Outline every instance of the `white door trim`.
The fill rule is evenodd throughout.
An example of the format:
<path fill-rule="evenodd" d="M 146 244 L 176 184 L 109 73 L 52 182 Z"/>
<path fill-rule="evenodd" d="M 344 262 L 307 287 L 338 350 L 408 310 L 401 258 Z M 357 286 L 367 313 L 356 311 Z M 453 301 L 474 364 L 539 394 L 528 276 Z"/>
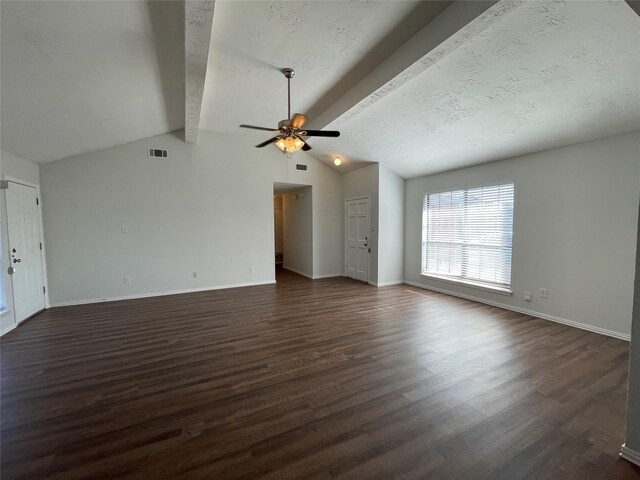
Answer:
<path fill-rule="evenodd" d="M 46 257 L 46 245 L 44 233 L 44 228 L 42 207 L 43 203 L 40 189 L 40 185 L 25 181 L 5 174 L 3 175 L 3 179 L 10 182 L 19 184 L 36 189 L 36 194 L 39 201 L 38 210 L 40 233 L 42 244 L 41 256 L 43 272 L 43 281 L 45 289 L 44 298 L 45 309 L 50 307 L 49 290 Z M 3 191 L 5 198 L 5 209 L 7 204 L 6 199 L 6 190 Z"/>
<path fill-rule="evenodd" d="M 623 444 L 619 455 L 626 460 L 636 465 L 640 466 L 640 452 L 637 452 L 631 449 L 624 444 Z"/>
<path fill-rule="evenodd" d="M 344 259 L 343 276 L 351 278 L 348 274 L 347 261 L 347 210 L 346 206 L 349 201 L 367 199 L 368 205 L 368 210 L 369 230 L 368 241 L 369 245 L 368 249 L 370 250 L 371 246 L 371 198 L 368 194 L 362 196 L 346 197 L 343 202 L 344 218 L 344 229 L 343 240 L 344 244 L 343 255 Z M 364 282 L 369 283 L 370 279 L 371 261 L 371 255 L 369 252 L 368 257 L 367 278 Z"/>

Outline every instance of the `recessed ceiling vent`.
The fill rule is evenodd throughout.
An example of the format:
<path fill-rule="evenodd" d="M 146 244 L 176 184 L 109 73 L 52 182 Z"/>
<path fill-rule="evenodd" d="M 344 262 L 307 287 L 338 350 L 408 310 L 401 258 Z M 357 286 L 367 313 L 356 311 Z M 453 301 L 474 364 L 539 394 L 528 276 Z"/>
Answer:
<path fill-rule="evenodd" d="M 168 151 L 165 149 L 161 149 L 149 148 L 148 151 L 148 156 L 151 157 L 167 158 L 168 156 Z"/>
<path fill-rule="evenodd" d="M 296 170 L 303 171 L 307 171 L 308 169 L 307 165 L 303 164 L 296 164 Z"/>

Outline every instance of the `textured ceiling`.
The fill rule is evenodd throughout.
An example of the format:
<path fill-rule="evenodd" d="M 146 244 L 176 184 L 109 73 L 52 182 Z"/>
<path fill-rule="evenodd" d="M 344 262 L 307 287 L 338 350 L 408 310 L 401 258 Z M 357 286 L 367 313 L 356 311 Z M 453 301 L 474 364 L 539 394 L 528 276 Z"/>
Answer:
<path fill-rule="evenodd" d="M 408 178 L 524 154 L 640 129 L 640 18 L 623 2 L 593 2 L 526 2 L 439 62 L 340 126 L 343 136 L 334 142 L 324 139 L 314 145 L 316 154 L 339 151 L 352 160 L 362 159 L 380 162 L 403 177 Z"/>
<path fill-rule="evenodd" d="M 103 1 L 2 1 L 1 6 L 1 58 L 2 148 L 24 158 L 41 163 L 55 160 L 180 129 L 184 123 L 184 8 L 183 2 Z"/>
<path fill-rule="evenodd" d="M 244 123 L 271 127 L 287 116 L 287 86 L 285 77 L 278 70 L 291 66 L 297 72 L 291 83 L 292 95 L 292 112 L 300 112 L 312 117 L 324 110 L 411 37 L 426 23 L 446 7 L 449 2 L 385 1 L 312 1 L 280 2 L 252 1 L 216 2 L 211 46 L 200 125 L 200 129 L 239 134 L 238 125 Z M 256 142 L 267 135 L 243 132 L 248 140 Z"/>
<path fill-rule="evenodd" d="M 339 139 L 311 139 L 312 155 L 339 171 L 347 171 L 365 163 L 379 162 L 406 178 L 524 154 L 638 129 L 640 125 L 640 19 L 624 1 L 569 2 L 504 0 L 499 2 L 341 1 L 216 1 L 200 124 L 200 129 L 233 133 L 237 141 L 255 144 L 268 137 L 268 133 L 238 129 L 240 122 L 274 127 L 286 114 L 286 81 L 278 69 L 289 66 L 297 69 L 292 84 L 292 111 L 304 113 L 324 127 L 341 129 Z M 184 3 L 167 1 L 1 1 L 2 148 L 22 157 L 43 163 L 183 128 L 185 112 Z M 342 167 L 334 167 L 331 161 L 335 154 L 345 158 Z"/>
<path fill-rule="evenodd" d="M 384 96 L 374 93 L 368 98 L 375 100 L 328 123 L 327 128 L 339 128 L 343 135 L 338 139 L 312 139 L 312 155 L 331 166 L 332 156 L 341 155 L 346 162 L 335 170 L 344 171 L 367 162 L 380 162 L 405 178 L 438 172 L 640 129 L 640 18 L 622 1 L 559 2 L 551 1 L 521 2 L 504 0 L 491 11 L 501 8 L 508 13 L 488 20 L 487 25 L 415 75 L 395 72 L 402 81 L 392 81 Z M 216 14 L 201 128 L 237 133 L 247 143 L 267 138 L 268 133 L 236 132 L 239 122 L 270 126 L 286 116 L 286 84 L 275 68 L 289 64 L 298 70 L 293 82 L 293 110 L 309 114 L 311 118 L 329 107 L 362 76 L 399 46 L 394 45 L 342 85 L 340 80 L 385 32 L 397 25 L 415 5 L 380 2 L 338 2 L 335 10 L 318 1 L 311 7 L 301 2 L 280 4 L 241 2 L 223 4 Z M 428 15 L 410 15 L 414 32 L 429 21 Z"/>

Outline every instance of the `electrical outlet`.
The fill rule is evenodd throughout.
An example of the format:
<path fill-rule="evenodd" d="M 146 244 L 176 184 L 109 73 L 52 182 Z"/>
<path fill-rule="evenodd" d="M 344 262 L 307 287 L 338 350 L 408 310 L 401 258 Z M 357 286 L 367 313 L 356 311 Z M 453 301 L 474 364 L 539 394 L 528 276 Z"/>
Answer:
<path fill-rule="evenodd" d="M 540 288 L 539 290 L 539 294 L 540 298 L 548 298 L 548 289 L 544 288 Z"/>
<path fill-rule="evenodd" d="M 524 300 L 529 302 L 533 300 L 532 299 L 533 296 L 531 292 L 524 292 Z"/>
<path fill-rule="evenodd" d="M 254 266 L 250 266 L 250 273 L 255 273 L 255 268 Z"/>
<path fill-rule="evenodd" d="M 125 234 L 128 233 L 128 227 L 126 225 L 122 225 L 121 228 L 121 233 Z"/>
<path fill-rule="evenodd" d="M 131 276 L 125 276 L 124 279 L 124 284 L 131 284 L 132 282 Z"/>
<path fill-rule="evenodd" d="M 194 271 L 192 274 L 193 278 L 196 279 L 198 278 L 198 272 Z"/>

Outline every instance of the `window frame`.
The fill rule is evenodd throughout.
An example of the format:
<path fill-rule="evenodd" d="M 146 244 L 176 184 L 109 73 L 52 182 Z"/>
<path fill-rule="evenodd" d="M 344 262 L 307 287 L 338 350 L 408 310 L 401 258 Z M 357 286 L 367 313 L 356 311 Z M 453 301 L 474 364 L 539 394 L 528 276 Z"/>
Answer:
<path fill-rule="evenodd" d="M 425 228 L 425 204 L 428 195 L 440 194 L 445 193 L 463 190 L 466 192 L 473 189 L 491 187 L 496 187 L 504 185 L 513 185 L 513 198 L 511 242 L 511 265 L 509 283 L 508 285 L 493 284 L 489 282 L 485 282 L 478 280 L 469 279 L 464 277 L 451 276 L 434 273 L 429 273 L 424 270 L 425 266 L 425 256 L 426 250 L 424 247 L 426 240 L 421 237 L 421 253 L 420 276 L 425 278 L 437 280 L 438 281 L 472 288 L 493 293 L 509 296 L 513 294 L 512 286 L 513 274 L 513 257 L 514 249 L 513 242 L 515 227 L 516 182 L 513 180 L 502 180 L 499 181 L 468 185 L 427 191 L 422 195 L 421 222 L 421 235 L 423 235 Z"/>

